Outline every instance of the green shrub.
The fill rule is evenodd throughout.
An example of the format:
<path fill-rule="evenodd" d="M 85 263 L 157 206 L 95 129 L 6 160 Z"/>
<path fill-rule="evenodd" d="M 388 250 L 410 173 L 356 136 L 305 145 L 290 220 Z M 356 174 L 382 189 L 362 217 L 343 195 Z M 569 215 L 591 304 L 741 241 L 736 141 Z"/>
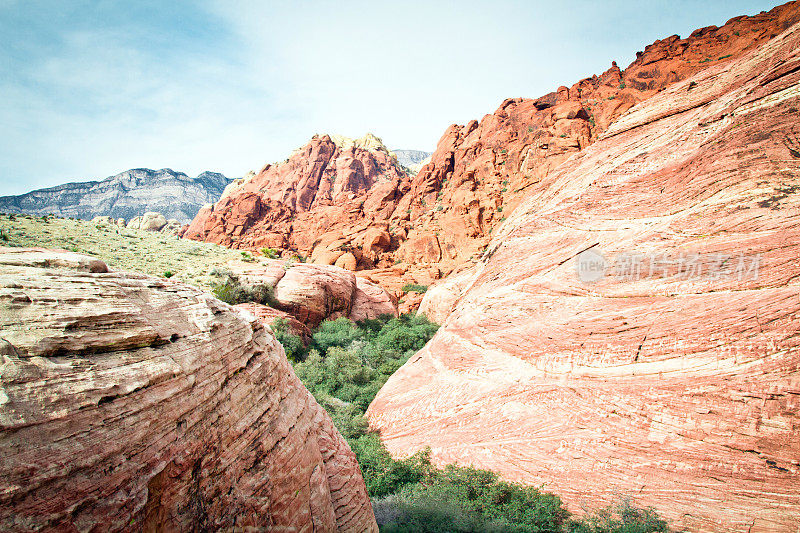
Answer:
<path fill-rule="evenodd" d="M 265 247 L 260 250 L 263 256 L 264 256 L 270 259 L 276 259 L 279 257 L 279 253 L 276 249 L 268 247 Z M 300 261 L 303 262 L 305 261 Z"/>
<path fill-rule="evenodd" d="M 169 270 L 164 272 L 163 277 L 168 278 L 170 278 L 174 276 L 174 273 L 171 271 Z"/>
<path fill-rule="evenodd" d="M 572 519 L 558 496 L 536 488 L 502 481 L 491 471 L 451 466 L 440 470 L 431 465 L 429 448 L 403 460 L 394 459 L 386 449 L 377 433 L 370 432 L 364 413 L 377 393 L 394 372 L 429 341 L 439 327 L 422 316 L 402 315 L 398 317 L 385 316 L 355 324 L 344 318 L 323 322 L 314 334 L 305 360 L 294 362 L 295 372 L 306 387 L 326 410 L 356 456 L 382 532 L 462 532 L 645 533 L 666 531 L 664 524 L 651 509 L 641 510 L 628 505 L 598 512 L 581 520 Z M 300 338 L 276 334 L 288 353 L 294 353 Z M 272 329 L 286 333 L 289 324 L 277 323 Z"/>
<path fill-rule="evenodd" d="M 568 523 L 567 532 L 572 533 L 646 533 L 665 532 L 669 530 L 666 522 L 659 517 L 653 508 L 636 508 L 629 499 L 623 499 L 620 503 L 589 513 L 580 520 L 572 520 Z"/>
<path fill-rule="evenodd" d="M 252 285 L 241 283 L 238 277 L 229 271 L 222 269 L 213 269 L 210 274 L 213 277 L 219 278 L 219 281 L 212 283 L 212 293 L 220 300 L 229 304 L 234 305 L 240 303 L 253 302 L 275 307 L 277 302 L 274 296 L 274 290 L 272 286 L 262 284 Z"/>
<path fill-rule="evenodd" d="M 246 262 L 254 262 L 255 258 L 247 251 L 241 251 L 242 260 Z"/>
<path fill-rule="evenodd" d="M 300 336 L 291 333 L 288 320 L 278 317 L 272 322 L 271 327 L 276 338 L 283 346 L 287 358 L 291 361 L 299 361 L 305 356 L 306 350 L 305 344 Z"/>
<path fill-rule="evenodd" d="M 408 283 L 403 286 L 402 289 L 403 292 L 410 292 L 425 293 L 429 287 L 426 285 L 412 283 Z"/>

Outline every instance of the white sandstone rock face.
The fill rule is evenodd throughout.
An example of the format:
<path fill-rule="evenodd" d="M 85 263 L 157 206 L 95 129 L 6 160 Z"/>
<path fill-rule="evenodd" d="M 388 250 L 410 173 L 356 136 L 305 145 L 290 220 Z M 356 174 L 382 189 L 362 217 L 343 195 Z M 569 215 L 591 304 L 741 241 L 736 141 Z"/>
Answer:
<path fill-rule="evenodd" d="M 0 248 L 0 530 L 127 531 L 247 530 L 294 531 L 378 531 L 356 458 L 323 410 L 295 376 L 273 334 L 249 313 L 243 314 L 192 286 L 133 273 L 111 272 L 100 261 L 84 256 L 45 250 Z"/>

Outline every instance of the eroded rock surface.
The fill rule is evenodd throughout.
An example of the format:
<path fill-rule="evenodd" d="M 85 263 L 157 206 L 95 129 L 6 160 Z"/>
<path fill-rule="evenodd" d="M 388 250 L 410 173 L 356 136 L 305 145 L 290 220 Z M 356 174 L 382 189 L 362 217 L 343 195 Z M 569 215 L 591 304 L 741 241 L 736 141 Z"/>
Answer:
<path fill-rule="evenodd" d="M 132 273 L 108 272 L 93 259 L 68 253 L 2 248 L 0 252 L 0 527 L 4 531 L 56 530 L 65 531 L 144 531 L 235 530 L 268 531 L 378 531 L 355 456 L 336 430 L 329 417 L 297 379 L 276 340 L 256 319 L 251 319 L 191 286 Z"/>
<path fill-rule="evenodd" d="M 601 139 L 530 183 L 526 199 L 497 230 L 469 284 L 451 284 L 438 309 L 454 308 L 433 340 L 390 378 L 368 410 L 370 422 L 394 454 L 405 457 L 429 445 L 437 464 L 456 462 L 491 469 L 514 481 L 546 486 L 579 510 L 629 495 L 642 505 L 653 505 L 676 527 L 696 531 L 795 531 L 800 521 L 800 181 L 800 28 L 797 24 L 760 47 L 674 84 L 612 120 Z M 576 270 L 585 261 L 601 261 L 600 278 L 585 284 Z M 798 6 L 793 4 L 755 18 L 772 25 Z"/>
<path fill-rule="evenodd" d="M 291 316 L 309 328 L 317 327 L 323 320 L 347 317 L 354 321 L 377 318 L 385 314 L 397 316 L 398 312 L 396 302 L 388 292 L 379 285 L 356 275 L 349 270 L 335 266 L 301 263 L 278 260 L 261 259 L 257 264 L 238 261 L 229 262 L 228 265 L 240 280 L 251 285 L 265 285 L 271 287 L 274 295 L 274 307 Z"/>

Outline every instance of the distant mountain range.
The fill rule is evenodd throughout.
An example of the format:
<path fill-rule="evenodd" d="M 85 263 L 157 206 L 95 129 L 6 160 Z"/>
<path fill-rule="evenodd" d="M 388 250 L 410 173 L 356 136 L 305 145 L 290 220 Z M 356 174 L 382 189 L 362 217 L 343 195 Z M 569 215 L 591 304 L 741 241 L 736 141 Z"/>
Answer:
<path fill-rule="evenodd" d="M 391 150 L 396 155 L 398 163 L 414 171 L 415 173 L 419 171 L 424 164 L 428 162 L 432 154 L 431 152 L 427 152 L 416 150 Z"/>
<path fill-rule="evenodd" d="M 139 168 L 125 171 L 100 181 L 75 182 L 37 190 L 21 195 L 0 197 L 0 212 L 40 215 L 53 214 L 57 216 L 90 219 L 96 216 L 108 216 L 129 220 L 148 211 L 158 211 L 168 219 L 176 219 L 182 223 L 189 223 L 204 204 L 216 202 L 227 185 L 232 181 L 222 174 L 206 171 L 194 178 L 168 168 L 157 170 Z"/>

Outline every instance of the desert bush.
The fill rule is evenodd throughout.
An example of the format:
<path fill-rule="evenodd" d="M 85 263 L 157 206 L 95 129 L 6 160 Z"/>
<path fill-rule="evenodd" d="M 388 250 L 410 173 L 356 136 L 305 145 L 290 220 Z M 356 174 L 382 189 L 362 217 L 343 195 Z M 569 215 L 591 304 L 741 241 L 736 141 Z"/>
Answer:
<path fill-rule="evenodd" d="M 429 287 L 426 285 L 412 283 L 408 283 L 403 286 L 402 289 L 403 292 L 410 292 L 425 293 Z"/>
<path fill-rule="evenodd" d="M 212 293 L 220 300 L 229 304 L 234 305 L 240 303 L 253 302 L 274 307 L 278 304 L 274 296 L 274 291 L 273 287 L 265 284 L 259 284 L 253 285 L 242 283 L 236 275 L 224 269 L 219 269 L 215 268 L 210 273 L 211 276 L 217 278 L 219 281 L 212 283 Z"/>
<path fill-rule="evenodd" d="M 599 512 L 580 520 L 572 519 L 559 497 L 538 488 L 506 482 L 490 471 L 452 466 L 438 469 L 431 465 L 429 449 L 402 460 L 393 459 L 376 433 L 369 430 L 364 412 L 388 378 L 434 335 L 439 327 L 422 316 L 402 315 L 398 317 L 385 316 L 356 323 L 343 319 L 324 322 L 313 335 L 305 359 L 294 363 L 295 373 L 328 413 L 356 456 L 382 532 L 462 532 L 645 533 L 666 531 L 664 523 L 649 509 L 641 510 L 629 505 Z M 296 353 L 292 337 L 279 336 L 287 352 Z"/>
<path fill-rule="evenodd" d="M 265 247 L 260 250 L 263 256 L 264 256 L 270 259 L 277 259 L 279 256 L 279 251 L 273 248 Z"/>
<path fill-rule="evenodd" d="M 293 362 L 302 360 L 305 354 L 306 350 L 305 344 L 300 336 L 291 333 L 289 323 L 286 319 L 278 317 L 272 322 L 271 327 L 276 338 L 283 346 L 287 358 Z"/>
<path fill-rule="evenodd" d="M 620 502 L 598 510 L 588 513 L 579 520 L 571 520 L 568 524 L 567 529 L 569 533 L 646 533 L 665 532 L 669 530 L 666 522 L 659 517 L 653 508 L 637 508 L 628 498 L 623 498 Z"/>

